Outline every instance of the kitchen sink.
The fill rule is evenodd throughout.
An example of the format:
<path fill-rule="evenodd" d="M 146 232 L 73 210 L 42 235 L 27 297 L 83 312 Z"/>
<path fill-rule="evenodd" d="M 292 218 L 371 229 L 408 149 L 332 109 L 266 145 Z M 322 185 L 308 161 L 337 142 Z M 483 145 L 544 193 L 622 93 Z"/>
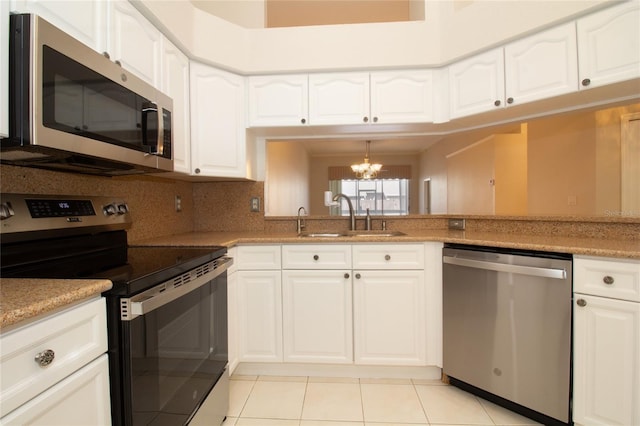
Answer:
<path fill-rule="evenodd" d="M 327 238 L 344 237 L 349 236 L 347 232 L 340 232 L 321 231 L 317 232 L 304 232 L 299 234 L 300 237 L 317 238 Z"/>
<path fill-rule="evenodd" d="M 376 230 L 358 230 L 354 231 L 348 231 L 347 235 L 354 237 L 390 237 L 405 236 L 406 234 L 402 232 L 398 231 Z"/>
<path fill-rule="evenodd" d="M 334 232 L 330 231 L 304 232 L 299 234 L 300 237 L 313 238 L 325 238 L 348 237 L 394 237 L 407 235 L 405 233 L 398 231 L 374 230 L 357 230 L 355 231 L 340 231 Z"/>

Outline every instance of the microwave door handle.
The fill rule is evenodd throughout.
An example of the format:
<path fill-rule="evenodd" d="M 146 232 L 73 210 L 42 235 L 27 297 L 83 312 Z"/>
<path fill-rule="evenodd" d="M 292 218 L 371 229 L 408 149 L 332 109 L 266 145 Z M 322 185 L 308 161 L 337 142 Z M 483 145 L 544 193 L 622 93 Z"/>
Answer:
<path fill-rule="evenodd" d="M 145 102 L 142 106 L 142 143 L 145 148 L 146 146 L 149 154 L 162 154 L 163 150 L 163 124 L 157 104 L 150 102 Z M 156 127 L 149 129 L 149 116 L 151 115 L 155 116 Z M 149 133 L 150 131 L 154 133 L 150 137 Z"/>

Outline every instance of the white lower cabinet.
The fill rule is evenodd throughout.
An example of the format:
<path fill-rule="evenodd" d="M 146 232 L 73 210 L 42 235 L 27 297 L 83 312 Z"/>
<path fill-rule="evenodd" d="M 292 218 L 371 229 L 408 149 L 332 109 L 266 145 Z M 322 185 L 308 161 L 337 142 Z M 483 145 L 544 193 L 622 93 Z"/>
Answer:
<path fill-rule="evenodd" d="M 640 425 L 640 342 L 640 261 L 613 259 L 603 259 L 575 256 L 574 261 L 574 300 L 573 421 L 580 425 Z"/>
<path fill-rule="evenodd" d="M 228 361 L 228 375 L 232 375 L 239 362 L 238 355 L 238 311 L 237 313 L 238 302 L 237 267 L 235 261 L 227 271 L 227 313 Z M 228 249 L 228 256 L 235 259 L 237 250 L 236 246 Z"/>
<path fill-rule="evenodd" d="M 237 314 L 238 362 L 282 362 L 282 291 L 280 257 L 280 245 L 259 245 L 257 246 L 237 246 L 235 262 L 237 269 Z"/>
<path fill-rule="evenodd" d="M 283 270 L 283 330 L 284 362 L 291 362 L 351 363 L 353 359 L 352 330 L 352 287 L 350 270 Z"/>
<path fill-rule="evenodd" d="M 0 420 L 1 425 L 36 425 L 49 426 L 58 425 L 73 426 L 98 425 L 106 426 L 111 424 L 110 409 L 108 358 L 105 354 L 72 375 L 18 408 Z"/>
<path fill-rule="evenodd" d="M 424 271 L 406 271 L 354 270 L 354 355 L 356 364 L 391 365 L 425 365 L 426 334 L 425 297 L 425 288 Z"/>
<path fill-rule="evenodd" d="M 46 317 L 38 321 L 0 335 L 0 373 L 1 381 L 0 404 L 0 425 L 111 425 L 107 343 L 106 307 L 104 299 L 100 298 Z"/>

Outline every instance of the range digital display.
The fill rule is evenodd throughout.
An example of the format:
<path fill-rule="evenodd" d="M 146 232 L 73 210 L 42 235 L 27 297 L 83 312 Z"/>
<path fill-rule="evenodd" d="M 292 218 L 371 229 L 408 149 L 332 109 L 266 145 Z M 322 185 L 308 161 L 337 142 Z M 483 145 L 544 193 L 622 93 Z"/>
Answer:
<path fill-rule="evenodd" d="M 96 213 L 90 200 L 70 200 L 38 199 L 27 199 L 26 202 L 32 218 L 70 217 L 71 216 L 94 216 Z"/>

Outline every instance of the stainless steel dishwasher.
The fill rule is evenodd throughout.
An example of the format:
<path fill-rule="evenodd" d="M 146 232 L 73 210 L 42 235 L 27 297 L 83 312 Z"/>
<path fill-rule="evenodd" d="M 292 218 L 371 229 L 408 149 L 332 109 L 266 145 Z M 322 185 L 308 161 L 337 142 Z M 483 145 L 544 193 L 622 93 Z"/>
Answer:
<path fill-rule="evenodd" d="M 443 371 L 454 385 L 479 395 L 545 424 L 570 424 L 572 281 L 572 255 L 447 244 L 443 250 Z"/>

